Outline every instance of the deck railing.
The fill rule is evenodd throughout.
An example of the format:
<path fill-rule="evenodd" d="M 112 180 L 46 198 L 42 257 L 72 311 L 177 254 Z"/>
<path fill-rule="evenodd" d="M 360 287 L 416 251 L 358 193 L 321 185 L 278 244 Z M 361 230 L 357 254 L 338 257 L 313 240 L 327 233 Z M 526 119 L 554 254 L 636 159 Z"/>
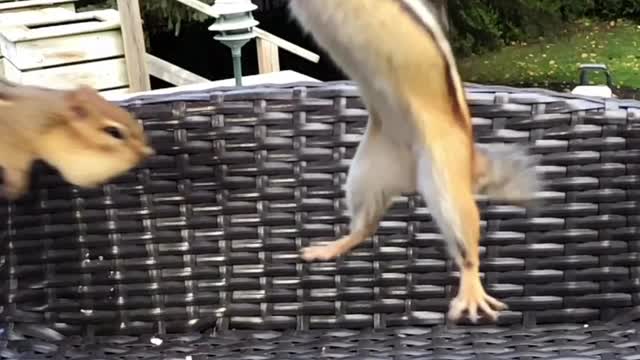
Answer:
<path fill-rule="evenodd" d="M 152 55 L 146 52 L 145 47 L 139 0 L 117 0 L 118 9 L 120 13 L 125 47 L 125 52 L 131 92 L 146 91 L 150 90 L 149 74 L 177 86 L 209 81 L 207 79 Z M 268 32 L 256 26 L 253 30 L 256 36 L 256 45 L 259 73 L 262 74 L 280 71 L 279 49 L 282 49 L 315 63 L 319 61 L 319 55 Z M 220 17 L 210 5 L 197 0 L 175 0 L 181 3 L 214 18 Z"/>

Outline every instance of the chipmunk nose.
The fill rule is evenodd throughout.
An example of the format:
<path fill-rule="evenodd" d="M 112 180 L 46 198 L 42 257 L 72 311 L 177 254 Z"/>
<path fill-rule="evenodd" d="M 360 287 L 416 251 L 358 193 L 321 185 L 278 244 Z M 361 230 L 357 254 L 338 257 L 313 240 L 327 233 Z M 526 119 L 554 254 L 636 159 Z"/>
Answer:
<path fill-rule="evenodd" d="M 152 147 L 148 146 L 144 146 L 142 152 L 145 157 L 148 157 L 156 154 L 156 152 Z"/>

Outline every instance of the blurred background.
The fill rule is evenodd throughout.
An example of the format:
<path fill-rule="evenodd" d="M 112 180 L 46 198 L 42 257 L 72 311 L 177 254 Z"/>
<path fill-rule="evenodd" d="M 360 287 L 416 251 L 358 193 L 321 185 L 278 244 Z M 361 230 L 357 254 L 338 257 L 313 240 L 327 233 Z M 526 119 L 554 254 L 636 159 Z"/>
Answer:
<path fill-rule="evenodd" d="M 447 28 L 464 81 L 525 87 L 540 87 L 567 92 L 578 84 L 580 64 L 598 63 L 607 65 L 613 77 L 613 91 L 616 96 L 627 98 L 638 98 L 640 86 L 640 54 L 637 49 L 640 38 L 640 0 L 424 0 L 436 2 L 443 10 L 443 21 Z M 228 48 L 212 39 L 214 34 L 206 29 L 214 20 L 173 0 L 141 0 L 141 4 L 148 52 L 211 80 L 233 78 L 233 69 Z M 282 69 L 291 69 L 324 81 L 346 79 L 324 53 L 304 34 L 288 14 L 286 0 L 251 0 L 260 8 L 253 13 L 263 29 L 322 55 L 320 63 L 315 64 L 284 51 L 279 52 Z M 248 74 L 257 73 L 257 57 L 255 51 L 243 51 L 243 73 Z M 79 0 L 79 10 L 115 7 L 115 0 Z M 604 76 L 594 73 L 589 78 L 591 83 L 604 83 Z M 154 78 L 152 85 L 156 88 L 169 86 Z M 211 5 L 215 0 L 203 0 Z"/>

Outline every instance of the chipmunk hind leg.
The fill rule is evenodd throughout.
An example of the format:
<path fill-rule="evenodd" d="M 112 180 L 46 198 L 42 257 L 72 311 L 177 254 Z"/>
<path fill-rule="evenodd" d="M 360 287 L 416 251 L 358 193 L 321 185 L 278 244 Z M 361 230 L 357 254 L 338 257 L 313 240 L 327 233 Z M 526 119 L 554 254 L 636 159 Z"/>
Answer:
<path fill-rule="evenodd" d="M 458 321 L 466 310 L 472 322 L 477 322 L 479 309 L 494 321 L 497 317 L 498 311 L 507 308 L 504 304 L 490 296 L 486 293 L 480 280 L 479 264 L 480 216 L 473 192 L 472 166 L 473 152 L 469 136 L 461 131 L 452 131 L 439 137 L 433 137 L 422 151 L 418 150 L 417 183 L 418 190 L 426 200 L 427 205 L 447 244 L 447 248 L 460 269 L 459 293 L 450 304 L 449 319 Z M 451 148 L 455 143 L 455 151 Z"/>
<path fill-rule="evenodd" d="M 379 118 L 373 113 L 350 166 L 345 186 L 347 207 L 351 220 L 349 233 L 341 238 L 324 245 L 316 245 L 302 249 L 302 257 L 307 261 L 317 260 L 328 261 L 345 254 L 363 242 L 376 232 L 380 220 L 390 205 L 394 197 L 406 192 L 415 192 L 415 160 L 410 148 L 405 144 L 396 144 L 381 131 Z"/>

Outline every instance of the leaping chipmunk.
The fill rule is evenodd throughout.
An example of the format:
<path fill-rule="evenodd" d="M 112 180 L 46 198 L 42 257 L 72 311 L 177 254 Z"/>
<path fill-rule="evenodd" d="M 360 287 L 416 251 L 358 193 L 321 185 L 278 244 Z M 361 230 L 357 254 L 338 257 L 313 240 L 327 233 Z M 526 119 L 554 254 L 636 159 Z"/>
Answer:
<path fill-rule="evenodd" d="M 520 146 L 512 145 L 481 147 L 475 144 L 470 114 L 463 87 L 448 40 L 425 0 L 290 0 L 289 9 L 301 26 L 349 77 L 357 83 L 370 116 L 365 132 L 350 167 L 346 184 L 346 197 L 351 217 L 350 234 L 326 245 L 306 247 L 301 251 L 304 260 L 330 260 L 348 252 L 376 232 L 379 221 L 395 196 L 418 191 L 424 198 L 447 243 L 449 252 L 460 269 L 459 293 L 451 302 L 448 317 L 454 321 L 460 320 L 465 312 L 474 324 L 478 319 L 478 311 L 483 311 L 493 322 L 506 305 L 486 293 L 480 279 L 479 264 L 480 215 L 474 194 L 484 194 L 492 198 L 526 205 L 542 187 L 535 170 L 535 163 Z"/>

